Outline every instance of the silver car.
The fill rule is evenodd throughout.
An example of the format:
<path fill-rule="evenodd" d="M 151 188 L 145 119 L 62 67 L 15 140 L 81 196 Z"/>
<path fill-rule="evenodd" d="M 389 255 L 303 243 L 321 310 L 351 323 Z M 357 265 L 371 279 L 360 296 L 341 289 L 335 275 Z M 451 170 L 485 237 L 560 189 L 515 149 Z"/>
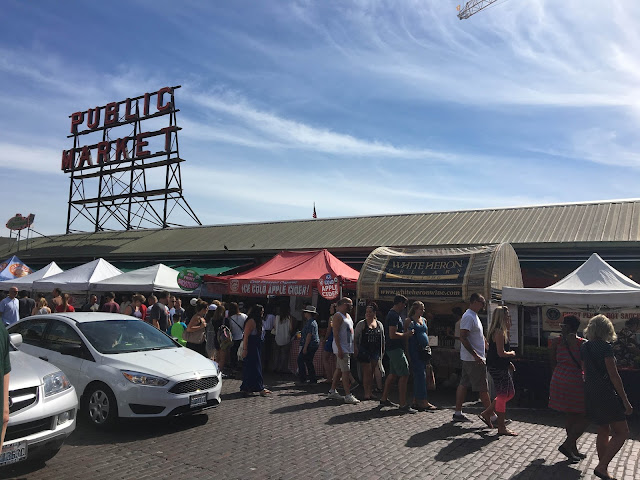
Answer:
<path fill-rule="evenodd" d="M 10 334 L 11 345 L 10 358 L 12 369 L 10 374 L 9 395 L 10 418 L 0 458 L 0 467 L 25 460 L 43 462 L 47 461 L 55 455 L 75 428 L 78 404 L 75 390 L 64 373 L 60 369 L 49 363 L 19 351 L 16 347 L 22 345 L 22 336 L 18 334 Z"/>
<path fill-rule="evenodd" d="M 73 384 L 79 397 L 80 412 L 95 428 L 109 428 L 121 418 L 148 418 L 187 415 L 220 405 L 221 375 L 217 363 L 194 351 L 183 347 L 163 332 L 134 317 L 110 313 L 68 312 L 27 317 L 10 326 L 9 332 L 21 334 L 25 340 L 21 350 L 25 353 L 47 361 L 61 369 Z"/>

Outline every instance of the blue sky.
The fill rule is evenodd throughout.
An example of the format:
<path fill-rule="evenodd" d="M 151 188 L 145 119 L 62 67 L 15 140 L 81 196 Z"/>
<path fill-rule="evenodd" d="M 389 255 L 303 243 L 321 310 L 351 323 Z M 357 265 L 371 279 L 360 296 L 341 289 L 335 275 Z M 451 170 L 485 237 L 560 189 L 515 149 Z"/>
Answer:
<path fill-rule="evenodd" d="M 314 201 L 319 217 L 347 216 L 513 206 L 637 197 L 639 157 L 640 3 L 629 0 L 507 0 L 462 22 L 456 18 L 456 0 L 348 1 L 193 1 L 27 2 L 7 0 L 0 15 L 0 162 L 5 187 L 2 211 L 6 220 L 17 213 L 36 213 L 35 229 L 44 234 L 65 232 L 69 179 L 60 169 L 61 151 L 73 145 L 68 137 L 70 113 L 173 85 L 183 85 L 176 93 L 180 138 L 184 194 L 203 224 L 214 224 L 310 218 Z"/>

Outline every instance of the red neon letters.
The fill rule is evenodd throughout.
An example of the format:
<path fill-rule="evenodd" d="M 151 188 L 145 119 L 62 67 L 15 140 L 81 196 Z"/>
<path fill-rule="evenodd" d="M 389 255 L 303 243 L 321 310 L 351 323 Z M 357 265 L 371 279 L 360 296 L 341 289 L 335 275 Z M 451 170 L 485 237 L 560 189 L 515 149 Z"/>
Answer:
<path fill-rule="evenodd" d="M 118 124 L 123 124 L 135 121 L 138 117 L 138 107 L 136 100 L 128 99 L 118 102 L 112 102 L 104 106 L 94 108 L 81 112 L 76 112 L 71 115 L 71 133 L 75 135 L 79 131 L 78 127 L 84 123 L 86 117 L 86 126 L 89 131 L 100 128 L 101 110 L 104 110 L 104 118 L 103 127 L 109 127 Z M 141 119 L 150 116 L 151 97 L 157 96 L 156 107 L 158 113 L 167 113 L 173 110 L 173 89 L 170 87 L 164 87 L 153 93 L 146 93 L 139 99 L 143 101 L 143 113 Z M 121 103 L 124 104 L 124 118 L 120 120 L 119 113 Z M 168 94 L 172 97 L 165 102 L 164 95 Z"/>
<path fill-rule="evenodd" d="M 134 99 L 130 98 L 119 102 L 112 102 L 100 107 L 90 108 L 86 111 L 76 112 L 71 115 L 71 134 L 77 135 L 128 124 L 148 118 L 170 113 L 174 111 L 173 94 L 173 87 L 164 87 L 153 93 L 146 93 L 142 96 Z M 101 165 L 113 162 L 122 162 L 130 159 L 130 151 L 133 158 L 142 158 L 151 155 L 151 151 L 144 148 L 149 146 L 148 138 L 165 135 L 164 152 L 156 152 L 171 154 L 172 134 L 178 131 L 179 127 L 174 125 L 151 132 L 139 132 L 133 137 L 127 137 L 119 138 L 113 141 L 105 140 L 101 141 L 95 145 L 87 145 L 68 150 L 63 150 L 62 154 L 61 169 L 66 171 Z M 151 102 L 154 95 L 156 111 L 151 111 Z M 131 151 L 127 150 L 129 141 L 134 141 Z M 96 163 L 94 163 L 92 156 L 92 149 L 96 155 Z M 121 104 L 124 111 L 121 118 Z M 85 124 L 87 129 L 82 129 Z"/>

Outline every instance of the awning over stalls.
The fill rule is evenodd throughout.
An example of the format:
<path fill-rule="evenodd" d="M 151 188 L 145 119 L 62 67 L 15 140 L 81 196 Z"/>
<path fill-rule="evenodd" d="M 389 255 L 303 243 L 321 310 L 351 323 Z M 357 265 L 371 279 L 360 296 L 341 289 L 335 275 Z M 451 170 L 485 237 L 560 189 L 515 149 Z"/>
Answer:
<path fill-rule="evenodd" d="M 367 299 L 393 300 L 394 296 L 400 294 L 412 299 L 428 302 L 456 302 L 467 301 L 472 293 L 481 293 L 488 299 L 500 299 L 502 288 L 508 285 L 522 287 L 522 277 L 518 257 L 512 246 L 506 242 L 501 244 L 463 248 L 447 248 L 415 249 L 380 247 L 373 251 L 366 260 L 360 273 L 358 284 L 358 298 Z"/>
<path fill-rule="evenodd" d="M 21 261 L 18 257 L 14 255 L 8 259 L 0 263 L 0 280 L 10 280 L 23 277 L 33 273 L 33 270 Z"/>
<path fill-rule="evenodd" d="M 118 269 L 102 258 L 100 258 L 58 274 L 33 282 L 32 289 L 36 291 L 48 291 L 56 287 L 61 289 L 66 292 L 80 292 L 89 290 L 91 284 L 104 279 L 119 275 L 123 272 Z"/>
<path fill-rule="evenodd" d="M 503 291 L 503 298 L 505 302 L 524 305 L 550 305 L 585 308 L 618 307 L 640 306 L 640 284 L 633 281 L 604 261 L 597 253 L 593 253 L 586 262 L 564 278 L 553 285 L 545 288 L 513 288 L 505 287 Z"/>
<path fill-rule="evenodd" d="M 63 271 L 55 262 L 51 262 L 46 266 L 35 272 L 25 276 L 11 280 L 8 280 L 0 282 L 0 288 L 8 288 L 12 286 L 15 286 L 21 290 L 24 289 L 29 290 L 34 282 L 63 272 Z"/>
<path fill-rule="evenodd" d="M 333 280 L 337 279 L 337 283 L 342 286 L 354 288 L 360 273 L 335 257 L 327 249 L 314 251 L 283 251 L 267 262 L 251 270 L 235 275 L 219 276 L 205 275 L 203 279 L 208 285 L 210 290 L 230 294 L 248 296 L 283 295 L 293 296 L 311 296 L 313 288 L 324 282 L 327 275 Z"/>
<path fill-rule="evenodd" d="M 255 264 L 255 262 L 249 260 L 241 261 L 226 261 L 222 260 L 218 261 L 194 261 L 193 263 L 185 264 L 183 263 L 169 264 L 169 266 L 179 271 L 183 269 L 188 269 L 196 271 L 202 278 L 206 275 L 217 276 L 233 270 L 240 269 L 244 266 L 245 269 Z"/>
<path fill-rule="evenodd" d="M 179 271 L 187 268 L 195 271 L 201 275 L 218 275 L 238 268 L 251 266 L 255 263 L 249 259 L 244 260 L 198 260 L 186 263 L 180 262 L 167 261 L 162 264 Z M 123 272 L 126 273 L 131 271 L 156 265 L 158 263 L 146 261 L 113 261 L 112 264 Z"/>
<path fill-rule="evenodd" d="M 187 291 L 181 289 L 177 282 L 178 271 L 168 267 L 163 264 L 158 264 L 131 271 L 109 278 L 92 283 L 90 289 L 92 291 L 136 292 L 167 291 L 175 293 L 187 293 Z"/>

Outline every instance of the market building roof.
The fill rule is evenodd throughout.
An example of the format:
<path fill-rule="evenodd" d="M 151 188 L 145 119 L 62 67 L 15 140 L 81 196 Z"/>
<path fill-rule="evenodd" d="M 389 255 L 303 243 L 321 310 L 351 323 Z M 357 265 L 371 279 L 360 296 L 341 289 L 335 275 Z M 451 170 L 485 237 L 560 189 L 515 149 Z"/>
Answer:
<path fill-rule="evenodd" d="M 172 258 L 221 258 L 238 259 L 275 253 L 282 250 L 323 249 L 345 252 L 371 250 L 379 246 L 403 247 L 462 246 L 493 244 L 509 242 L 518 250 L 524 248 L 535 249 L 607 246 L 640 246 L 640 199 L 629 199 L 507 208 L 493 208 L 457 211 L 351 217 L 189 227 L 149 230 L 115 231 L 50 236 L 30 239 L 28 247 L 22 241 L 20 256 L 27 259 L 57 260 L 71 256 L 82 259 L 104 257 L 111 261 L 119 259 Z M 3 257 L 12 253 L 5 247 Z"/>

